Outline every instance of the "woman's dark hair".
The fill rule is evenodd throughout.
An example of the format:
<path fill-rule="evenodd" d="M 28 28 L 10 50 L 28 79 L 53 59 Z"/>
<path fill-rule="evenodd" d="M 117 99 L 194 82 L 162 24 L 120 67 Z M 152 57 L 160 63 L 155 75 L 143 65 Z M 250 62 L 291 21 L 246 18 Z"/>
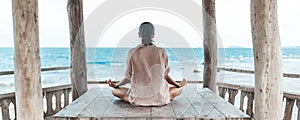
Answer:
<path fill-rule="evenodd" d="M 149 24 L 153 26 L 153 24 L 149 22 L 143 22 L 141 25 L 141 26 L 145 24 Z"/>
<path fill-rule="evenodd" d="M 153 40 L 152 41 L 152 36 L 154 33 L 154 27 L 152 23 L 148 22 L 144 22 L 140 25 L 139 30 L 139 34 L 141 35 L 142 39 L 142 44 L 146 45 L 147 44 L 152 44 Z"/>
<path fill-rule="evenodd" d="M 148 22 L 144 22 L 140 25 L 139 29 L 139 33 L 142 35 L 148 35 L 151 34 L 149 35 L 154 34 L 154 27 L 152 23 Z"/>

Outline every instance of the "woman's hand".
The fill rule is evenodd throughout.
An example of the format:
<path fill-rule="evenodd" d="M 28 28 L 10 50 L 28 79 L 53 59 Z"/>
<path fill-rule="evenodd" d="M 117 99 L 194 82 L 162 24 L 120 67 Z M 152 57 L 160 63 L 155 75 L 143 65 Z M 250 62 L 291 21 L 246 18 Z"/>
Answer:
<path fill-rule="evenodd" d="M 114 83 L 111 81 L 111 79 L 107 80 L 106 81 L 106 82 L 110 87 L 115 88 L 119 88 L 119 86 L 118 86 Z"/>
<path fill-rule="evenodd" d="M 184 77 L 183 79 L 179 84 L 179 88 L 185 86 L 187 83 L 187 81 Z"/>

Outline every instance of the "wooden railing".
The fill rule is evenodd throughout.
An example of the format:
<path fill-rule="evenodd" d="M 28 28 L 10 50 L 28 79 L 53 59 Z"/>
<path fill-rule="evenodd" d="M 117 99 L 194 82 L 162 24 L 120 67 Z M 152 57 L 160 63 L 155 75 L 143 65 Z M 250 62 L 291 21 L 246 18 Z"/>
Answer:
<path fill-rule="evenodd" d="M 225 99 L 226 98 L 231 104 L 236 105 L 236 98 L 237 94 L 240 94 L 239 105 L 239 109 L 245 112 L 250 116 L 253 117 L 255 113 L 254 112 L 254 100 L 255 102 L 254 93 L 254 86 L 247 86 L 237 85 L 225 83 L 219 83 L 217 84 L 219 92 L 219 95 Z M 293 110 L 295 105 L 297 107 L 297 120 L 300 120 L 300 95 L 287 92 L 284 92 L 283 97 L 285 106 L 284 111 L 284 120 L 291 120 L 293 115 Z M 244 70 L 229 68 L 218 68 L 219 70 L 223 70 L 225 71 L 243 73 L 254 74 L 254 71 L 248 70 Z M 283 75 L 284 77 L 293 78 L 300 78 L 300 74 L 292 74 L 284 73 Z M 229 95 L 226 97 L 224 96 Z M 296 119 L 296 118 L 292 118 L 294 119 Z"/>
<path fill-rule="evenodd" d="M 43 88 L 43 102 L 45 102 L 46 106 L 46 110 L 44 110 L 44 116 L 46 117 L 54 115 L 56 113 L 64 107 L 68 105 L 71 99 L 70 96 L 71 98 L 70 92 L 71 94 L 71 85 L 69 84 L 67 85 L 63 85 L 51 87 Z M 15 94 L 14 92 L 10 92 L 12 93 L 0 94 L 0 104 L 1 110 L 2 120 L 8 120 L 13 119 L 12 116 L 16 117 L 16 103 Z M 41 71 L 47 71 L 66 70 L 71 68 L 68 66 L 64 67 L 56 67 L 46 68 L 42 68 Z M 14 74 L 14 71 L 1 71 L 0 74 L 0 76 Z M 54 97 L 56 99 L 53 101 Z M 10 115 L 13 114 L 15 115 Z"/>
<path fill-rule="evenodd" d="M 240 69 L 228 68 L 218 68 L 219 72 L 221 69 L 223 71 L 234 72 L 241 73 L 252 74 L 256 73 L 252 70 L 244 70 Z M 300 78 L 300 74 L 293 74 L 287 73 L 283 73 L 283 77 L 294 78 Z"/>
<path fill-rule="evenodd" d="M 69 66 L 65 66 L 63 67 L 57 67 L 45 68 L 41 68 L 42 73 L 43 72 L 48 71 L 64 70 L 70 69 L 70 67 Z M 14 71 L 1 71 L 0 74 L 0 76 L 7 75 L 15 74 L 14 73 Z"/>
<path fill-rule="evenodd" d="M 240 94 L 239 109 L 243 111 L 244 112 L 246 112 L 249 116 L 253 117 L 254 113 L 253 110 L 254 106 L 254 89 L 253 87 L 243 86 L 229 84 L 223 83 L 218 83 L 219 96 L 220 96 L 225 99 L 226 92 L 228 95 L 228 102 L 229 102 L 234 105 L 235 105 L 236 96 L 239 92 Z M 245 102 L 245 98 L 247 95 L 247 102 Z M 246 109 L 244 109 L 244 105 L 246 105 Z"/>
<path fill-rule="evenodd" d="M 70 96 L 71 90 L 71 86 L 69 83 L 68 85 L 64 85 L 52 87 L 44 88 L 43 91 L 43 97 L 46 98 L 46 104 L 47 108 L 44 114 L 45 117 L 54 115 L 56 113 L 62 109 L 64 107 L 68 105 L 71 100 L 71 94 Z M 53 97 L 55 97 L 55 103 L 53 103 Z M 55 104 L 55 109 L 53 106 Z"/>
<path fill-rule="evenodd" d="M 71 99 L 70 97 L 72 96 L 70 94 L 71 90 L 71 86 L 70 84 L 68 85 L 63 85 L 51 87 L 43 88 L 43 101 L 46 102 L 46 109 L 44 112 L 44 116 L 47 117 L 53 115 L 63 108 L 64 107 L 68 105 Z M 14 119 L 9 117 L 13 116 L 16 116 L 16 105 L 15 93 L 13 92 L 11 93 L 1 94 L 0 97 L 0 104 L 2 115 L 2 120 L 7 120 Z M 55 97 L 55 101 L 53 103 L 53 97 Z M 10 115 L 10 113 L 14 113 L 15 115 Z M 10 107 L 11 103 L 13 106 L 13 108 Z"/>

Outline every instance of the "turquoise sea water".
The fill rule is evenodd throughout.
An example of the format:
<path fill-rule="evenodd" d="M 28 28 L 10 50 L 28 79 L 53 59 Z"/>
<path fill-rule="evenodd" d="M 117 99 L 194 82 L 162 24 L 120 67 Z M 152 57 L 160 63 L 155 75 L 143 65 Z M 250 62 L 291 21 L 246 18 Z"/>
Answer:
<path fill-rule="evenodd" d="M 122 78 L 124 74 L 127 54 L 130 48 L 88 48 L 87 53 L 88 79 L 91 80 L 104 80 L 110 78 L 118 80 Z M 174 79 L 179 80 L 183 77 L 193 80 L 202 80 L 203 58 L 203 48 L 166 48 L 169 58 L 169 64 L 171 68 L 171 75 Z M 226 48 L 218 50 L 218 67 L 226 67 L 244 69 L 253 70 L 253 50 L 250 48 Z M 41 60 L 41 67 L 49 67 L 70 66 L 70 48 L 41 48 L 40 52 Z M 300 68 L 297 66 L 300 65 L 300 48 L 283 48 L 283 60 L 284 72 L 289 73 L 300 73 Z M 69 70 L 62 70 L 58 71 L 42 72 L 42 81 L 43 87 L 52 86 L 62 84 L 70 83 Z M 0 71 L 8 71 L 14 69 L 14 54 L 13 48 L 0 48 Z M 253 75 L 243 75 L 236 73 L 226 73 L 226 75 L 219 76 L 218 80 L 236 82 L 242 82 L 241 84 L 253 84 Z M 6 75 L 4 76 L 0 76 L 0 93 L 14 91 L 14 75 Z M 200 70 L 200 73 L 193 73 L 194 69 Z M 240 79 L 233 79 L 237 76 Z"/>

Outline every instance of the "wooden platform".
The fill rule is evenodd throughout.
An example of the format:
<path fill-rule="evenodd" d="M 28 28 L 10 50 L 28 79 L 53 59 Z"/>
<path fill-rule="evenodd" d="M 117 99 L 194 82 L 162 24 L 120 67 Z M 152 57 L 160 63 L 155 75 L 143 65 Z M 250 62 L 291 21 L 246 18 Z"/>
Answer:
<path fill-rule="evenodd" d="M 56 114 L 52 117 L 56 120 L 62 120 L 75 118 L 76 119 L 92 120 L 109 119 L 233 119 L 250 120 L 251 118 L 247 115 L 214 93 L 207 89 L 202 89 L 199 85 L 195 84 L 190 84 L 185 86 L 182 94 L 173 100 L 170 104 L 160 107 L 136 107 L 117 98 L 111 95 L 111 88 L 93 88 L 76 100 Z"/>

